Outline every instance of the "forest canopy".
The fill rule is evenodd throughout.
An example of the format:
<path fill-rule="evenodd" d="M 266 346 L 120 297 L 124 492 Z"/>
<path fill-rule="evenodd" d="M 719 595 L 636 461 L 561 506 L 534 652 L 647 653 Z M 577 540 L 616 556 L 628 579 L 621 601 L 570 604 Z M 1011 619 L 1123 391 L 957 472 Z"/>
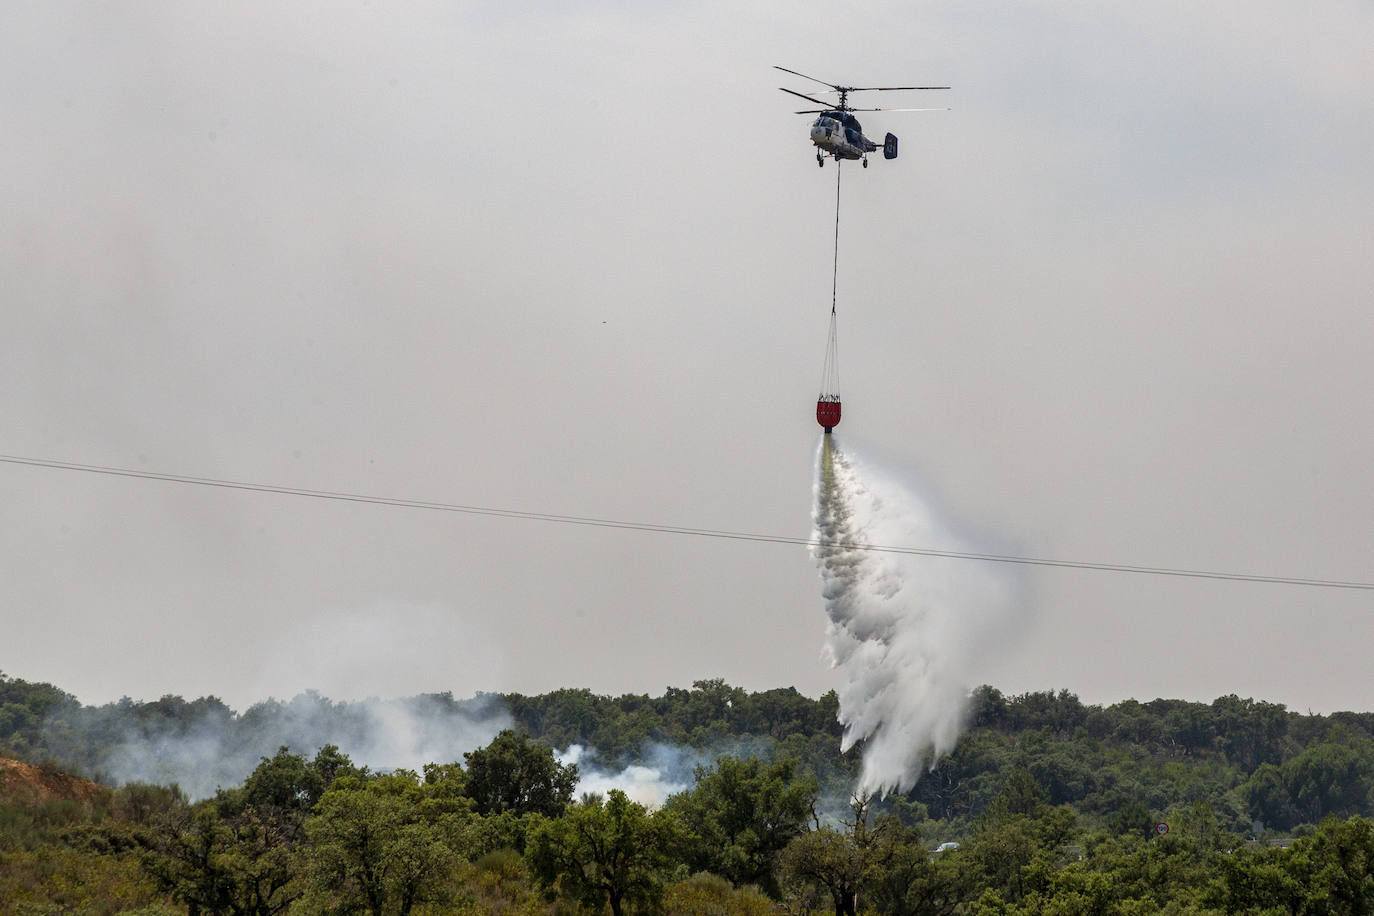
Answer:
<path fill-rule="evenodd" d="M 86 776 L 88 789 L 21 793 L 17 767 L 0 771 L 0 899 L 26 901 L 30 912 L 652 912 L 1020 913 L 1043 912 L 1353 912 L 1374 902 L 1374 717 L 1367 713 L 1297 714 L 1278 704 L 1226 695 L 1208 704 L 1168 699 L 1092 706 L 1066 690 L 1008 696 L 987 685 L 971 693 L 964 736 L 906 794 L 875 798 L 851 795 L 863 747 L 841 754 L 834 694 L 811 699 L 789 688 L 752 692 L 711 679 L 652 695 L 610 697 L 570 688 L 539 695 L 422 696 L 395 703 L 440 735 L 467 729 L 468 750 L 411 766 L 379 766 L 350 753 L 349 742 L 368 748 L 369 707 L 310 695 L 233 711 L 213 697 L 86 706 L 55 686 L 0 676 L 0 755 L 32 764 L 25 773 Z M 110 771 L 134 745 L 168 749 L 211 736 L 224 759 L 255 755 L 240 776 L 194 796 L 172 781 L 114 779 Z M 664 774 L 669 750 L 679 766 L 662 798 L 641 800 L 614 786 L 616 774 Z M 281 740 L 309 722 L 306 740 Z"/>

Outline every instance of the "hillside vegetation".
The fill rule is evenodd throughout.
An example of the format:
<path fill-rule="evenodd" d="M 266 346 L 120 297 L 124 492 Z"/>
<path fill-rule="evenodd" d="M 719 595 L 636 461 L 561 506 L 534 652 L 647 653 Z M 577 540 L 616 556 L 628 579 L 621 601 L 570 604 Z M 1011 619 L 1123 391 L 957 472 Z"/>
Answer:
<path fill-rule="evenodd" d="M 790 689 L 748 692 L 715 679 L 649 696 L 608 697 L 570 688 L 538 696 L 414 697 L 415 708 L 508 726 L 463 758 L 386 772 L 370 771 L 332 743 L 257 746 L 301 720 L 302 700 L 262 703 L 238 714 L 213 698 L 84 706 L 61 689 L 0 677 L 0 809 L 0 900 L 15 913 L 628 913 L 1353 913 L 1374 911 L 1374 718 L 1369 714 L 1299 715 L 1275 704 L 1229 696 L 1208 704 L 1169 700 L 1089 706 L 1067 691 L 1006 696 L 987 686 L 973 692 L 966 734 L 904 796 L 875 799 L 850 796 L 862 748 L 841 755 L 834 694 L 811 700 Z M 219 745 L 258 754 L 254 768 L 197 801 L 178 786 L 139 782 L 102 786 L 114 751 L 144 742 L 161 747 L 218 728 Z M 665 766 L 668 758 L 698 762 L 667 801 L 647 807 L 618 790 L 578 798 L 578 767 L 553 751 L 589 747 L 601 771 Z M 358 725 L 353 707 L 310 695 L 304 705 L 341 724 L 340 745 Z"/>

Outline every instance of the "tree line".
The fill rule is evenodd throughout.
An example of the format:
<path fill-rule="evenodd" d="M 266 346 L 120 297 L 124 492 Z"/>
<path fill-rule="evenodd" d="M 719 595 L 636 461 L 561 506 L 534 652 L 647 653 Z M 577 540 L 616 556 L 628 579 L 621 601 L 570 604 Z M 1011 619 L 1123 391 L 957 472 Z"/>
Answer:
<path fill-rule="evenodd" d="M 131 784 L 104 788 L 93 802 L 7 800 L 0 783 L 0 898 L 12 912 L 171 913 L 911 913 L 1333 913 L 1374 911 L 1374 741 L 1369 714 L 1298 715 L 1279 705 L 1229 696 L 1207 704 L 1168 700 L 1092 706 L 1065 691 L 1006 696 L 987 686 L 972 694 L 967 733 L 906 795 L 875 799 L 850 795 L 862 748 L 840 755 L 833 694 L 813 701 L 790 690 L 751 693 L 714 679 L 656 697 L 606 697 L 579 690 L 501 697 L 513 726 L 460 760 L 430 763 L 418 771 L 371 772 L 330 744 L 306 753 L 285 746 L 265 754 L 242 782 L 193 803 L 175 785 Z M 710 750 L 684 789 L 651 808 L 618 791 L 578 797 L 576 769 L 553 752 L 572 743 L 596 746 L 608 768 L 634 763 L 651 742 Z M 0 677 L 0 746 L 59 768 L 33 723 L 76 702 L 55 688 Z M 158 709 L 189 710 L 196 705 L 164 697 Z M 141 713 L 141 703 L 111 707 Z"/>

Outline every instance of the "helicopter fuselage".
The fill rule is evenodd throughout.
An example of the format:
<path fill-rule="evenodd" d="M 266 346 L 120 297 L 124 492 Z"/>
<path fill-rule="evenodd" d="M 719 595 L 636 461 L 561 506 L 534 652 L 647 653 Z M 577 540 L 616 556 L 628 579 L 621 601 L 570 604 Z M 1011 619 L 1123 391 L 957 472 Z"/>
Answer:
<path fill-rule="evenodd" d="M 896 136 L 888 132 L 881 147 L 862 133 L 862 129 L 856 118 L 845 109 L 822 111 L 811 126 L 810 136 L 817 149 L 817 163 L 823 166 L 826 153 L 835 159 L 862 160 L 863 166 L 867 166 L 867 154 L 881 148 L 885 159 L 896 159 L 898 151 Z"/>
<path fill-rule="evenodd" d="M 855 160 L 864 158 L 867 153 L 875 151 L 880 147 L 863 135 L 859 121 L 849 113 L 836 110 L 822 112 L 811 125 L 810 138 L 817 148 L 835 158 Z"/>

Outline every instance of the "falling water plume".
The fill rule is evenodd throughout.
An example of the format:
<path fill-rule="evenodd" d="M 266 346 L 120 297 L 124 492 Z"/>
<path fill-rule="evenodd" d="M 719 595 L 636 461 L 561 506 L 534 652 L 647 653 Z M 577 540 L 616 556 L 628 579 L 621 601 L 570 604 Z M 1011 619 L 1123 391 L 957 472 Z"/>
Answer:
<path fill-rule="evenodd" d="M 1009 623 L 1013 588 L 1005 573 L 968 560 L 866 550 L 865 545 L 960 547 L 954 535 L 915 491 L 876 469 L 859 463 L 842 451 L 832 435 L 825 435 L 819 448 L 814 503 L 814 556 L 819 568 L 828 619 L 825 654 L 843 679 L 838 691 L 843 751 L 864 742 L 859 791 L 879 794 L 910 789 L 924 768 L 952 749 L 965 723 L 970 675 L 980 655 Z"/>

